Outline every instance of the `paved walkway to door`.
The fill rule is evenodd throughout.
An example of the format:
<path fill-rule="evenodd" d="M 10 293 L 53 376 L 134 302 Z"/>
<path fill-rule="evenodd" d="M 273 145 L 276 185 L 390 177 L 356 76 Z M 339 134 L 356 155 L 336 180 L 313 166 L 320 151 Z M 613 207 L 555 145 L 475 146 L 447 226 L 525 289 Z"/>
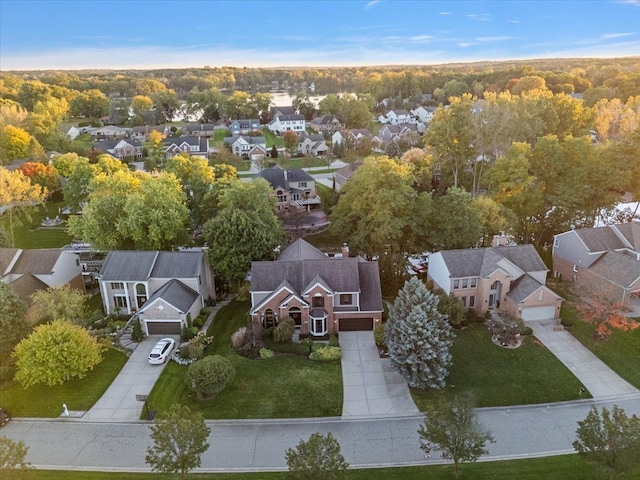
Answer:
<path fill-rule="evenodd" d="M 389 359 L 381 359 L 375 345 L 372 331 L 360 331 L 356 332 L 340 332 L 339 336 L 340 346 L 342 350 L 343 402 L 342 418 L 385 416 L 408 416 L 421 415 L 414 403 L 406 383 L 402 376 L 390 367 Z"/>
<path fill-rule="evenodd" d="M 563 329 L 558 329 L 559 325 L 558 320 L 543 320 L 539 321 L 527 321 L 526 325 L 531 327 L 535 336 L 578 378 L 595 399 L 631 393 L 638 393 L 637 389 L 624 380 L 567 331 Z"/>

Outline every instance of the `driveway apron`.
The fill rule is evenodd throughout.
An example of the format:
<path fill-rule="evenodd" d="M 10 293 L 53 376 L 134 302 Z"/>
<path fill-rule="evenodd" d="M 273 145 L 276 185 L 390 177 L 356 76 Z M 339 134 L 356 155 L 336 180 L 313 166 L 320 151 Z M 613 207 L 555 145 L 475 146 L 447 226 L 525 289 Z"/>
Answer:
<path fill-rule="evenodd" d="M 136 395 L 148 395 L 165 367 L 170 360 L 160 365 L 149 365 L 148 360 L 148 355 L 157 341 L 167 336 L 157 335 L 152 335 L 146 337 L 135 349 L 125 365 L 106 391 L 91 409 L 84 414 L 83 418 L 93 420 L 138 420 L 145 403 L 136 400 Z M 176 346 L 179 344 L 179 338 L 177 338 Z M 153 408 L 152 404 L 149 408 Z"/>
<path fill-rule="evenodd" d="M 408 386 L 402 376 L 390 367 L 389 359 L 381 359 L 371 331 L 360 331 L 358 332 L 341 332 L 339 336 L 342 352 L 343 398 L 343 405 L 342 418 L 382 416 L 412 416 L 420 414 L 410 394 Z"/>
<path fill-rule="evenodd" d="M 623 379 L 599 359 L 566 330 L 559 328 L 557 320 L 543 320 L 539 321 L 529 321 L 525 324 L 531 327 L 535 336 L 578 378 L 595 399 L 638 392 L 638 390 Z"/>

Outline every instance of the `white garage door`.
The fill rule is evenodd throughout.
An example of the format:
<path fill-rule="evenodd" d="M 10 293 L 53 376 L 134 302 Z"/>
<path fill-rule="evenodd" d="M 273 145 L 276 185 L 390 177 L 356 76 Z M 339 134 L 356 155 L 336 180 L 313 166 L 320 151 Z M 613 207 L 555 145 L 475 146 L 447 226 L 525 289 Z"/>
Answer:
<path fill-rule="evenodd" d="M 545 306 L 543 307 L 533 307 L 523 308 L 522 314 L 522 318 L 524 321 L 531 320 L 540 320 L 553 319 L 555 316 L 556 306 Z"/>

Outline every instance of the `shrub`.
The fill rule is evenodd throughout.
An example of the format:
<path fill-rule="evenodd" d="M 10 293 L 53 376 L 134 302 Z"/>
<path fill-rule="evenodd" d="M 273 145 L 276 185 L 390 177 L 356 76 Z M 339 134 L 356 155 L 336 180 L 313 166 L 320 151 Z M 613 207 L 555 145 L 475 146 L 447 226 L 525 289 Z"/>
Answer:
<path fill-rule="evenodd" d="M 205 317 L 202 315 L 198 315 L 193 321 L 193 326 L 199 329 L 203 327 L 205 322 Z"/>
<path fill-rule="evenodd" d="M 252 360 L 259 358 L 259 349 L 255 348 L 254 349 L 250 343 L 245 343 L 239 347 L 236 351 L 239 355 Z"/>
<path fill-rule="evenodd" d="M 204 348 L 201 346 L 188 343 L 180 347 L 180 356 L 185 359 L 198 359 L 202 357 L 204 353 Z"/>
<path fill-rule="evenodd" d="M 231 335 L 231 339 L 233 349 L 238 349 L 243 346 L 246 342 L 246 327 L 241 327 L 235 332 Z"/>
<path fill-rule="evenodd" d="M 290 343 L 278 343 L 271 341 L 265 341 L 266 347 L 278 353 L 291 354 L 298 355 L 304 357 L 308 357 L 309 353 L 309 347 L 300 343 L 288 342 Z"/>
<path fill-rule="evenodd" d="M 532 329 L 529 327 L 525 327 L 520 331 L 521 335 L 532 335 L 533 333 Z"/>
<path fill-rule="evenodd" d="M 463 327 L 467 327 L 469 324 L 469 320 L 466 318 L 465 318 L 460 321 L 460 326 Z"/>
<path fill-rule="evenodd" d="M 385 323 L 381 323 L 377 325 L 376 325 L 374 329 L 374 338 L 376 346 L 381 347 L 386 347 L 386 344 L 384 339 L 385 333 Z"/>
<path fill-rule="evenodd" d="M 207 336 L 205 332 L 199 331 L 197 335 L 189 341 L 189 344 L 202 347 L 204 349 L 208 347 L 213 343 L 214 337 L 212 336 Z"/>
<path fill-rule="evenodd" d="M 301 345 L 302 345 L 308 349 L 308 354 L 309 352 L 310 354 L 314 347 L 314 343 L 311 337 L 307 337 L 302 340 L 301 341 Z"/>
<path fill-rule="evenodd" d="M 574 323 L 574 320 L 570 318 L 562 318 L 561 321 L 561 325 L 567 328 L 573 327 Z"/>
<path fill-rule="evenodd" d="M 262 348 L 259 350 L 260 358 L 264 360 L 265 360 L 273 358 L 274 354 L 274 351 L 267 348 Z"/>
<path fill-rule="evenodd" d="M 286 318 L 281 319 L 277 326 L 273 329 L 273 339 L 275 342 L 282 343 L 291 342 L 293 334 L 295 330 L 295 324 L 293 319 L 289 317 L 284 317 Z"/>
<path fill-rule="evenodd" d="M 235 370 L 230 361 L 219 355 L 211 355 L 195 362 L 188 367 L 186 381 L 188 386 L 195 392 L 198 399 L 203 400 L 207 400 L 214 397 L 225 388 L 228 383 L 235 377 Z"/>
<path fill-rule="evenodd" d="M 338 338 L 335 334 L 331 334 L 330 337 L 328 345 L 334 347 L 339 347 L 339 342 Z"/>
<path fill-rule="evenodd" d="M 131 337 L 134 342 L 140 342 L 143 340 L 144 336 L 139 319 L 136 319 L 133 323 Z"/>
<path fill-rule="evenodd" d="M 197 327 L 193 327 L 193 326 L 190 327 L 185 325 L 182 329 L 181 336 L 181 340 L 184 342 L 188 341 L 195 337 L 199 331 Z"/>
<path fill-rule="evenodd" d="M 315 361 L 330 361 L 339 360 L 341 357 L 341 351 L 340 347 L 325 346 L 314 351 L 309 355 L 309 359 Z"/>
<path fill-rule="evenodd" d="M 245 301 L 249 300 L 250 296 L 250 284 L 249 282 L 245 282 L 238 288 L 236 298 L 237 301 Z"/>
<path fill-rule="evenodd" d="M 273 331 L 275 327 L 269 327 L 263 330 L 263 338 L 265 339 L 269 339 L 273 338 Z"/>

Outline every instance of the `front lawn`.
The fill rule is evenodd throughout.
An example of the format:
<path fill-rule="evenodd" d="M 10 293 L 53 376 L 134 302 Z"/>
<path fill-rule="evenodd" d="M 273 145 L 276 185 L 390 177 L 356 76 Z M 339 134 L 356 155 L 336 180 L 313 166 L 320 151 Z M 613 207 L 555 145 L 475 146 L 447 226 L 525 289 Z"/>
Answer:
<path fill-rule="evenodd" d="M 483 324 L 472 324 L 466 329 L 456 331 L 457 337 L 451 351 L 453 362 L 447 382 L 446 394 L 472 392 L 478 407 L 522 405 L 574 400 L 579 398 L 580 382 L 550 351 L 536 342 L 533 336 L 524 336 L 523 345 L 516 349 L 504 349 L 492 343 L 488 329 Z M 412 395 L 421 412 L 438 393 L 412 389 Z M 582 398 L 586 398 L 586 394 L 582 394 Z"/>
<path fill-rule="evenodd" d="M 16 417 L 56 417 L 60 415 L 64 402 L 70 410 L 86 411 L 91 408 L 97 400 L 101 397 L 127 361 L 126 355 L 118 350 L 110 348 L 105 352 L 103 361 L 98 365 L 83 378 L 70 380 L 61 385 L 54 386 L 36 385 L 26 389 L 15 383 L 6 388 L 0 389 L 0 405 Z"/>
<path fill-rule="evenodd" d="M 248 319 L 249 303 L 233 301 L 217 313 L 208 333 L 214 336 L 214 342 L 209 352 L 223 355 L 231 361 L 236 371 L 236 377 L 215 399 L 205 402 L 198 401 L 185 383 L 186 367 L 170 361 L 153 388 L 149 400 L 152 410 L 163 411 L 175 403 L 188 404 L 192 409 L 202 412 L 206 418 L 217 419 L 246 418 L 284 418 L 333 416 L 341 414 L 343 393 L 341 367 L 340 362 L 318 363 L 299 356 L 279 355 L 269 360 L 251 360 L 238 355 L 231 349 L 230 336 L 240 327 L 245 325 Z"/>
<path fill-rule="evenodd" d="M 284 146 L 284 141 L 282 137 L 278 137 L 274 132 L 265 127 L 262 130 L 266 142 L 267 150 L 270 150 L 273 146 L 280 147 Z"/>
<path fill-rule="evenodd" d="M 460 478 L 478 480 L 505 480 L 509 479 L 530 480 L 582 480 L 591 476 L 592 470 L 587 462 L 579 455 L 564 455 L 552 457 L 463 464 L 459 466 Z M 453 467 L 449 465 L 432 465 L 390 468 L 360 469 L 349 470 L 349 479 L 354 480 L 421 480 L 425 479 L 436 480 L 449 480 L 453 478 Z M 60 471 L 34 470 L 33 480 L 165 480 L 174 479 L 175 475 L 168 474 Z M 287 472 L 260 472 L 256 473 L 206 474 L 189 474 L 189 478 L 197 480 L 284 480 L 287 476 Z M 629 474 L 626 478 L 632 478 Z"/>
<path fill-rule="evenodd" d="M 59 226 L 55 227 L 41 227 L 41 222 L 47 217 L 54 218 L 59 215 L 58 211 L 66 205 L 63 201 L 62 202 L 46 203 L 29 209 L 30 220 L 23 214 L 14 214 L 13 221 L 14 243 L 14 247 L 31 249 L 42 248 L 58 248 L 71 243 L 73 237 L 67 233 L 66 222 Z M 0 226 L 5 230 L 10 241 L 9 217 L 6 212 L 0 216 Z M 66 219 L 66 217 L 62 216 L 60 217 Z"/>

